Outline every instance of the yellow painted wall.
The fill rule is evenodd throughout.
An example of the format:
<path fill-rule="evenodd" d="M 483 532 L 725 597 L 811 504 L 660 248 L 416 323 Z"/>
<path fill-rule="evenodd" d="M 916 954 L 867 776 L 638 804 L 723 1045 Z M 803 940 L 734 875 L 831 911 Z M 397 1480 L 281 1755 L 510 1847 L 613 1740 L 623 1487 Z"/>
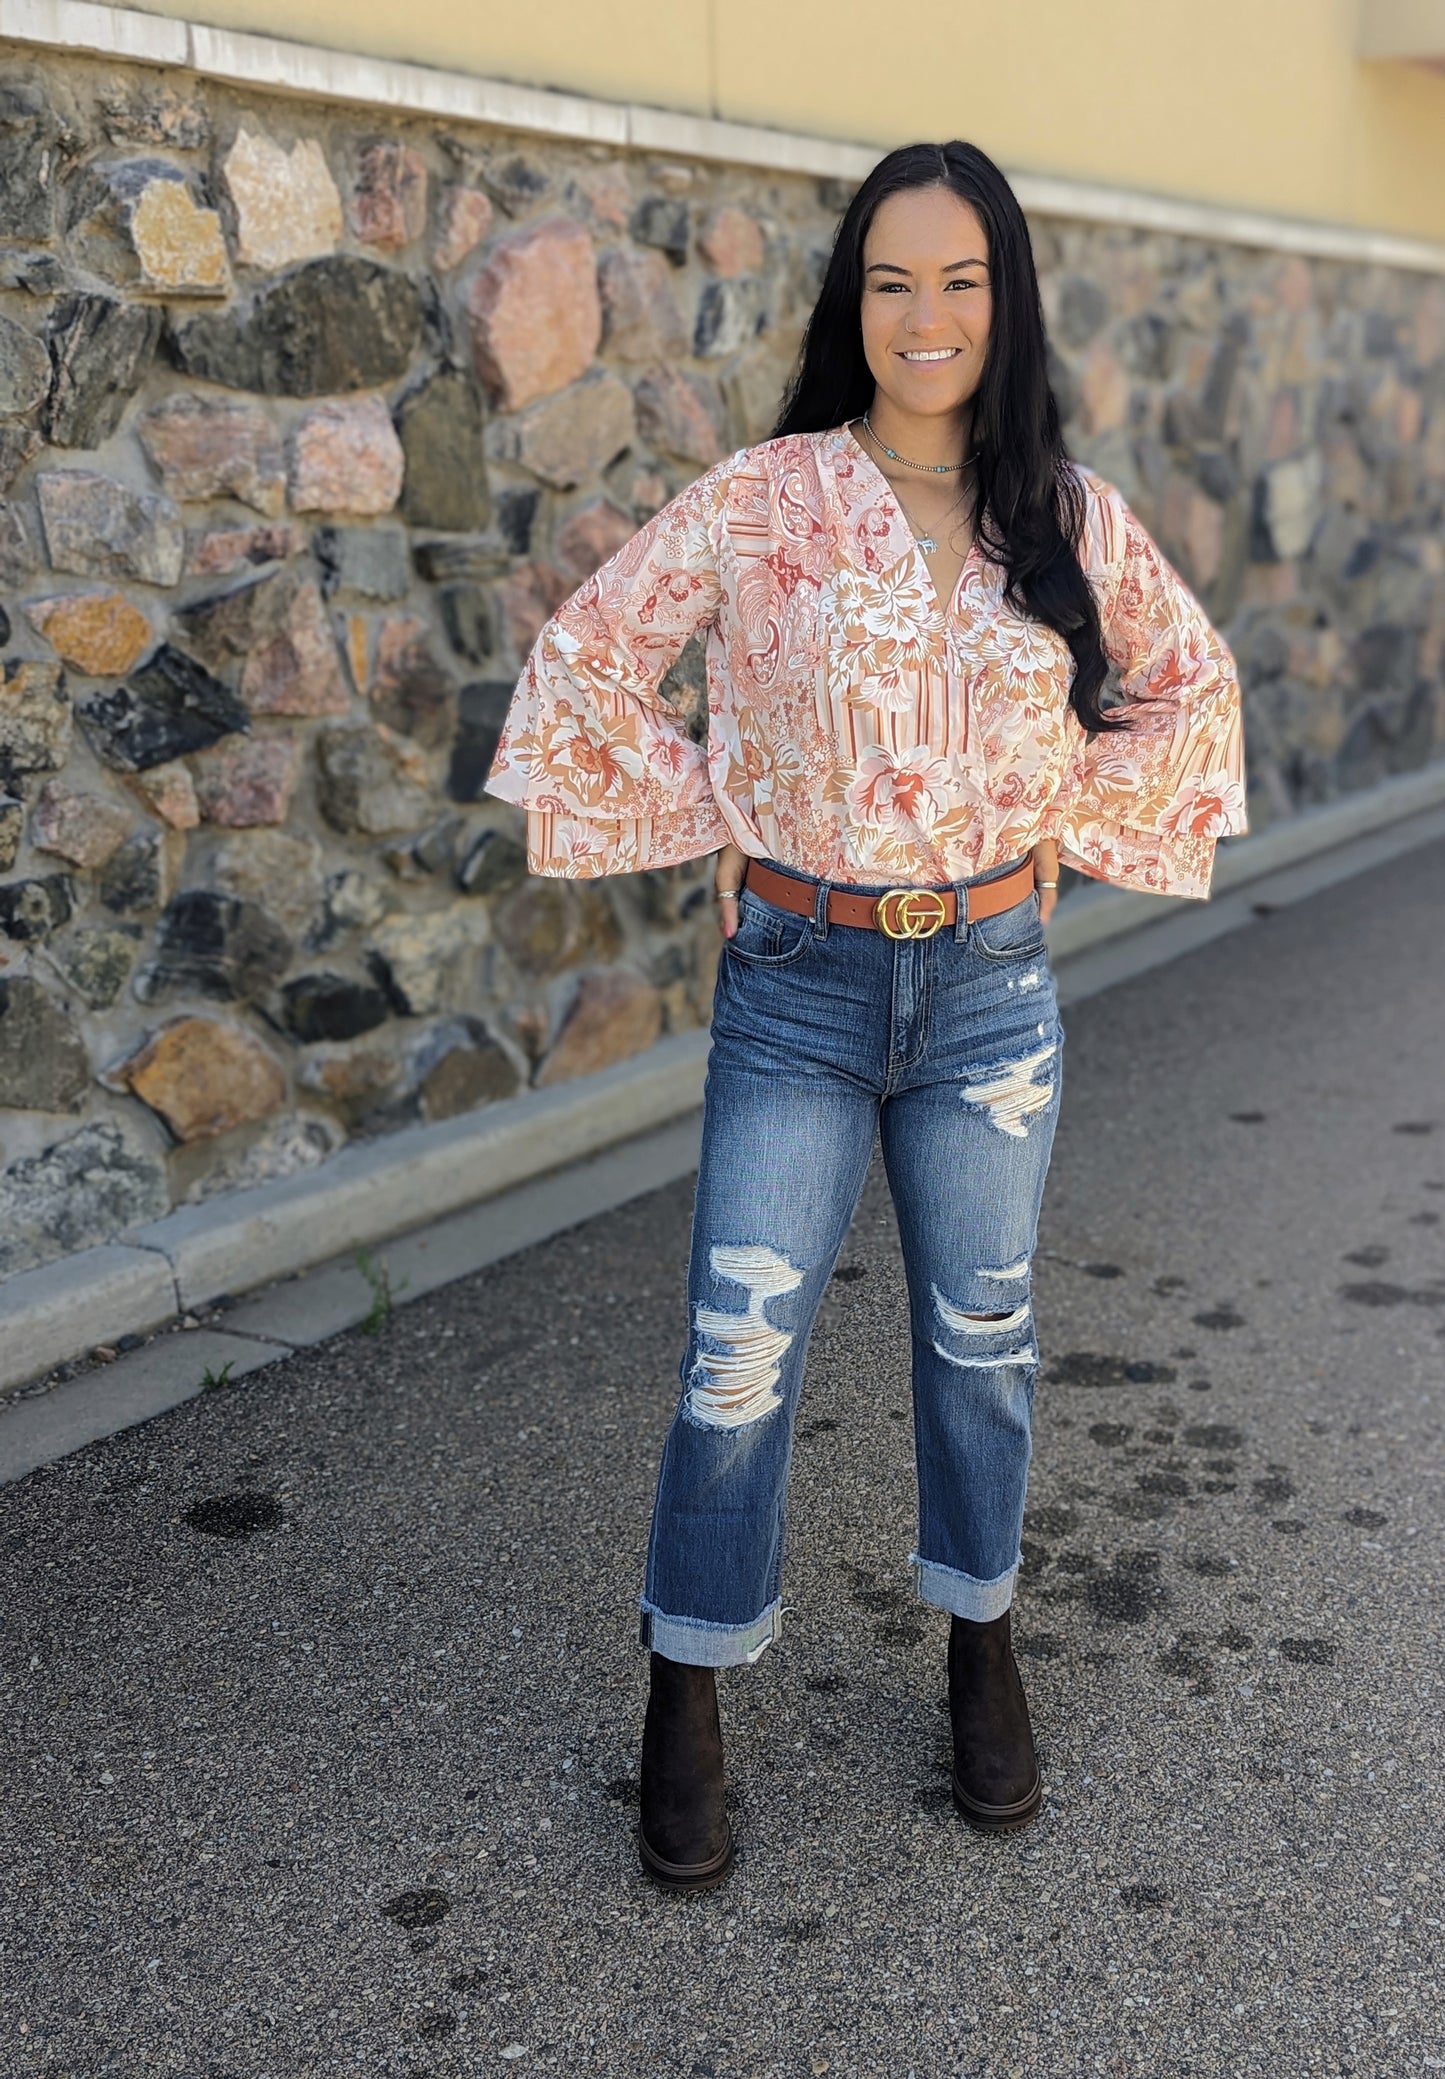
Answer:
<path fill-rule="evenodd" d="M 480 7 L 446 0 L 159 0 L 159 11 L 534 85 L 566 89 L 883 146 L 919 136 L 966 135 L 1008 167 L 1445 241 L 1445 70 L 1358 58 L 1361 0 L 909 0 L 902 7 L 873 0 L 484 0 Z"/>

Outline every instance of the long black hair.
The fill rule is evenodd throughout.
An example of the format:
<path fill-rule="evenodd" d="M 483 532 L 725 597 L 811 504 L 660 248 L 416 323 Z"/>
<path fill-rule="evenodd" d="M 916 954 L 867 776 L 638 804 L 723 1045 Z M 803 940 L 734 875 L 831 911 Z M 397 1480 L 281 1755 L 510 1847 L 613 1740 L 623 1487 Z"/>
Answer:
<path fill-rule="evenodd" d="M 1027 221 L 1004 175 L 982 151 L 964 141 L 903 146 L 886 155 L 865 178 L 842 218 L 818 299 L 806 328 L 798 373 L 790 386 L 773 437 L 831 429 L 866 412 L 876 388 L 864 354 L 861 320 L 864 240 L 880 203 L 903 190 L 943 185 L 975 211 L 986 230 L 993 301 L 990 336 L 973 412 L 977 523 L 984 550 L 1006 573 L 1009 605 L 1051 626 L 1067 641 L 1074 660 L 1070 703 L 1083 726 L 1093 730 L 1120 727 L 1123 718 L 1099 705 L 1108 670 L 1096 599 L 1077 557 L 1085 510 L 1083 488 L 1067 459 L 1057 405 L 1049 382 L 1044 322 Z"/>

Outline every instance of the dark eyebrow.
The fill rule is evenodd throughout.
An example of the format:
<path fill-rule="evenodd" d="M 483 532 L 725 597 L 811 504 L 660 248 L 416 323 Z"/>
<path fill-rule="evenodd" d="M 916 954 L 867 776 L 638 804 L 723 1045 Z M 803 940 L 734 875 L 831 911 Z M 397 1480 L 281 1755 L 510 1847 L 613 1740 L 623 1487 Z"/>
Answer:
<path fill-rule="evenodd" d="M 865 269 L 865 273 L 886 272 L 891 274 L 907 276 L 911 271 L 894 263 L 876 262 L 871 264 Z M 987 262 L 979 257 L 949 264 L 941 270 L 944 274 L 971 268 L 987 269 Z"/>

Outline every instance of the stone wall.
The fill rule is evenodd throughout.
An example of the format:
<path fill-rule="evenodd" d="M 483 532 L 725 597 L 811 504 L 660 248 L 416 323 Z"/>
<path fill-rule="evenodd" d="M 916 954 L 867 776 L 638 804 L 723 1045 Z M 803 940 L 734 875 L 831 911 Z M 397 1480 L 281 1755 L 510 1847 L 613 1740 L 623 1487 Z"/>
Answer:
<path fill-rule="evenodd" d="M 580 885 L 525 881 L 517 817 L 479 791 L 517 668 L 547 611 L 703 465 L 768 429 L 845 195 L 825 181 L 641 157 L 226 91 L 178 74 L 0 55 L 0 1276 L 106 1239 L 177 1204 L 319 1163 L 348 1137 L 444 1117 L 584 1073 L 705 1020 L 717 947 L 707 867 Z M 1438 755 L 1445 610 L 1445 283 L 1081 223 L 1035 225 L 1071 441 L 1129 496 L 1235 642 L 1247 682 L 1254 823 Z M 699 729 L 699 660 L 688 652 L 670 687 Z"/>

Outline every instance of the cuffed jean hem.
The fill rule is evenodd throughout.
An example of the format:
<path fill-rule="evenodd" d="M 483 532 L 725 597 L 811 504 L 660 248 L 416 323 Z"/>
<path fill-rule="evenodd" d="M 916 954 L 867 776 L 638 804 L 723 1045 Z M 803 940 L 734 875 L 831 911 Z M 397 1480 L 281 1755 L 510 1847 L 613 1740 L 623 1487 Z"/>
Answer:
<path fill-rule="evenodd" d="M 688 1618 L 673 1616 L 656 1609 L 643 1597 L 641 1601 L 640 1644 L 666 1658 L 687 1665 L 721 1667 L 753 1663 L 779 1635 L 781 1627 L 781 1604 L 777 1601 L 749 1623 L 734 1627 L 715 1625 Z"/>
<path fill-rule="evenodd" d="M 965 1619 L 977 1622 L 991 1622 L 1011 1607 L 1018 1564 L 992 1580 L 981 1580 L 935 1562 L 928 1562 L 915 1553 L 910 1555 L 909 1563 L 914 1572 L 919 1599 Z"/>

